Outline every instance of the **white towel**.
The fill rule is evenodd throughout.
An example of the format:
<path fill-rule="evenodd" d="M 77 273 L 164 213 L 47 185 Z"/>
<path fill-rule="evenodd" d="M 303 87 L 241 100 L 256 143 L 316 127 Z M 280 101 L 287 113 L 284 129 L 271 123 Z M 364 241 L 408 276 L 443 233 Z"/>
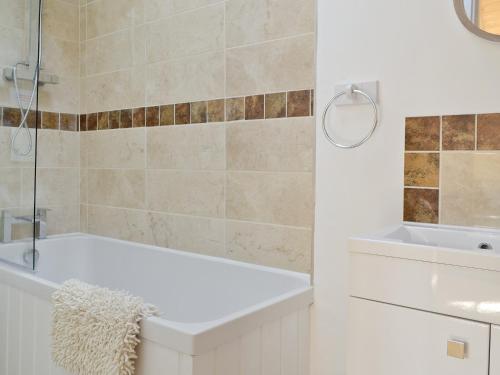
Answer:
<path fill-rule="evenodd" d="M 54 307 L 52 333 L 52 354 L 55 364 L 76 375 L 134 375 L 136 354 L 135 349 L 139 342 L 140 322 L 145 317 L 157 314 L 157 309 L 153 306 L 144 303 L 142 299 L 121 291 L 115 291 L 91 285 L 75 280 L 68 280 L 52 296 Z"/>

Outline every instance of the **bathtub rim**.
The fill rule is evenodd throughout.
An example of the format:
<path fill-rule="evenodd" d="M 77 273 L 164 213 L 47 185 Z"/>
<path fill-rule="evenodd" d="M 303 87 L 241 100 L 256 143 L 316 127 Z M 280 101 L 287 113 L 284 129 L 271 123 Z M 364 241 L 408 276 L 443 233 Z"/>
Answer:
<path fill-rule="evenodd" d="M 304 282 L 304 286 L 295 289 L 215 320 L 190 323 L 177 322 L 160 317 L 151 317 L 144 320 L 141 325 L 141 338 L 184 353 L 190 355 L 200 355 L 214 348 L 246 333 L 266 323 L 277 319 L 294 311 L 298 311 L 313 304 L 313 289 L 310 275 L 286 270 L 252 264 L 233 260 L 166 248 L 82 233 L 71 233 L 69 234 L 48 236 L 44 241 L 55 240 L 68 237 L 75 237 L 92 238 L 121 243 L 184 256 L 229 264 L 291 276 L 300 279 Z M 0 260 L 0 282 L 22 290 L 46 301 L 51 302 L 51 295 L 61 285 L 42 278 L 29 269 L 14 265 L 7 261 Z"/>

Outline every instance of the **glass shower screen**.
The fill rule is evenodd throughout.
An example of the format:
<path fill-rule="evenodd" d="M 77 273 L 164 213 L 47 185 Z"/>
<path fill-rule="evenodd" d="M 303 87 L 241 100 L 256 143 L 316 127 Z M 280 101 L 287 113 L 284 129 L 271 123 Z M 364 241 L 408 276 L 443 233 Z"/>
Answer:
<path fill-rule="evenodd" d="M 42 5 L 40 0 L 3 0 L 0 15 L 0 144 L 0 210 L 1 214 L 0 233 L 0 260 L 10 262 L 34 270 L 36 261 L 35 239 L 44 229 L 40 220 L 40 210 L 35 209 L 36 144 L 37 130 L 40 120 L 38 113 L 38 99 L 39 69 L 41 58 L 41 17 Z"/>

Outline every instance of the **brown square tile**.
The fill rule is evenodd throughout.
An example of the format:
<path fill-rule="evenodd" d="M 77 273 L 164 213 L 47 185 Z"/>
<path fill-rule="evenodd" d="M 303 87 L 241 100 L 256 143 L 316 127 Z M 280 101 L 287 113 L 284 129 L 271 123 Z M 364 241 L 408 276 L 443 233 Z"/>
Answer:
<path fill-rule="evenodd" d="M 97 113 L 92 113 L 87 115 L 87 130 L 89 131 L 93 131 L 97 130 Z"/>
<path fill-rule="evenodd" d="M 315 90 L 311 90 L 311 112 L 310 110 L 311 116 L 314 116 L 315 114 L 315 108 L 314 104 L 315 100 Z"/>
<path fill-rule="evenodd" d="M 132 109 L 124 109 L 120 111 L 120 128 L 131 128 L 132 126 Z"/>
<path fill-rule="evenodd" d="M 59 113 L 51 112 L 42 112 L 42 129 L 59 129 Z"/>
<path fill-rule="evenodd" d="M 109 120 L 108 118 L 109 124 L 109 128 L 112 129 L 118 129 L 120 126 L 120 111 L 118 110 L 114 110 L 116 111 L 110 111 L 108 117 L 109 115 Z"/>
<path fill-rule="evenodd" d="M 73 114 L 61 113 L 60 116 L 60 128 L 61 130 L 70 131 L 77 131 L 77 115 Z"/>
<path fill-rule="evenodd" d="M 175 123 L 175 107 L 172 103 L 172 105 L 166 105 L 160 106 L 160 125 L 164 126 L 165 125 L 174 125 Z"/>
<path fill-rule="evenodd" d="M 28 127 L 33 129 L 37 127 L 40 128 L 41 124 L 41 113 L 40 111 L 30 110 L 28 115 L 27 120 Z"/>
<path fill-rule="evenodd" d="M 310 115 L 311 99 L 311 90 L 301 90 L 299 91 L 291 91 L 287 93 L 287 117 L 301 117 Z"/>
<path fill-rule="evenodd" d="M 475 115 L 454 115 L 452 116 L 443 116 L 442 121 L 442 150 L 475 150 Z"/>
<path fill-rule="evenodd" d="M 15 127 L 19 126 L 21 119 L 21 111 L 17 108 L 12 108 L 7 107 L 3 108 L 3 126 L 11 127 Z"/>
<path fill-rule="evenodd" d="M 404 191 L 404 221 L 414 222 L 429 223 L 437 224 L 439 221 L 439 189 L 418 189 L 406 188 Z"/>
<path fill-rule="evenodd" d="M 205 101 L 202 101 L 198 102 L 192 102 L 191 105 L 191 122 L 192 124 L 197 123 L 206 123 L 207 121 L 207 102 Z"/>
<path fill-rule="evenodd" d="M 146 126 L 150 127 L 151 126 L 159 126 L 160 117 L 159 112 L 159 106 L 154 106 L 150 107 L 146 107 Z"/>
<path fill-rule="evenodd" d="M 207 102 L 207 116 L 208 122 L 224 122 L 225 118 L 225 103 L 224 99 L 218 99 L 216 100 L 212 100 Z"/>
<path fill-rule="evenodd" d="M 286 92 L 281 93 L 265 94 L 265 118 L 281 118 L 286 117 Z"/>
<path fill-rule="evenodd" d="M 436 116 L 430 117 L 416 117 L 406 118 L 405 129 L 405 151 L 440 151 L 440 117 Z"/>
<path fill-rule="evenodd" d="M 234 98 L 226 99 L 226 121 L 237 121 L 245 119 L 245 98 L 243 97 Z"/>
<path fill-rule="evenodd" d="M 478 150 L 500 150 L 500 113 L 496 113 L 492 114 L 484 114 L 478 115 L 477 120 L 477 146 Z"/>
<path fill-rule="evenodd" d="M 439 153 L 405 153 L 404 178 L 404 182 L 405 186 L 432 187 L 439 187 L 439 171 L 440 157 Z"/>
<path fill-rule="evenodd" d="M 189 124 L 190 122 L 190 103 L 179 103 L 175 105 L 175 124 L 179 124 L 180 125 L 185 124 Z"/>
<path fill-rule="evenodd" d="M 87 115 L 85 114 L 80 114 L 79 119 L 79 130 L 82 131 L 86 131 L 87 129 Z"/>
<path fill-rule="evenodd" d="M 109 129 L 109 117 L 108 112 L 99 112 L 98 115 L 98 130 L 104 130 Z"/>
<path fill-rule="evenodd" d="M 135 108 L 133 109 L 132 118 L 132 126 L 135 127 L 144 127 L 145 125 L 145 109 L 146 108 L 143 107 L 139 108 Z"/>
<path fill-rule="evenodd" d="M 265 118 L 264 117 L 264 95 L 256 95 L 250 96 L 245 97 L 245 120 L 261 119 Z"/>

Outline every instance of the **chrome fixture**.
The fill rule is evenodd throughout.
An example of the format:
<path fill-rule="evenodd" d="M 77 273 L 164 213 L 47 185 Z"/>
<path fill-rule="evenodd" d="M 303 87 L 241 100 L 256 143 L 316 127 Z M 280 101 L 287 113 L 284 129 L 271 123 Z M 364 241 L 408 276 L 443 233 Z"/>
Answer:
<path fill-rule="evenodd" d="M 334 97 L 329 101 L 324 110 L 322 118 L 322 124 L 323 132 L 328 141 L 338 148 L 347 149 L 357 148 L 366 142 L 374 133 L 378 125 L 378 107 L 376 103 L 377 98 L 378 82 L 371 82 L 363 84 L 369 87 L 375 85 L 375 92 L 371 95 L 357 85 L 349 84 L 341 91 L 334 95 Z M 327 116 L 333 105 L 360 104 L 365 104 L 354 99 L 356 96 L 363 98 L 365 102 L 371 105 L 373 112 L 373 116 L 372 125 L 368 134 L 359 141 L 349 144 L 342 144 L 329 134 L 327 126 Z M 344 103 L 337 103 L 342 98 L 346 99 Z"/>
<path fill-rule="evenodd" d="M 35 224 L 36 228 L 35 229 L 37 234 L 36 237 L 38 239 L 42 239 L 46 238 L 47 234 L 47 213 L 48 209 L 44 208 L 37 208 L 36 213 L 34 219 L 32 215 L 24 215 L 16 216 L 12 214 L 9 210 L 2 210 L 2 231 L 0 234 L 0 240 L 4 243 L 8 243 L 12 241 L 12 229 L 13 225 L 18 224 Z"/>

